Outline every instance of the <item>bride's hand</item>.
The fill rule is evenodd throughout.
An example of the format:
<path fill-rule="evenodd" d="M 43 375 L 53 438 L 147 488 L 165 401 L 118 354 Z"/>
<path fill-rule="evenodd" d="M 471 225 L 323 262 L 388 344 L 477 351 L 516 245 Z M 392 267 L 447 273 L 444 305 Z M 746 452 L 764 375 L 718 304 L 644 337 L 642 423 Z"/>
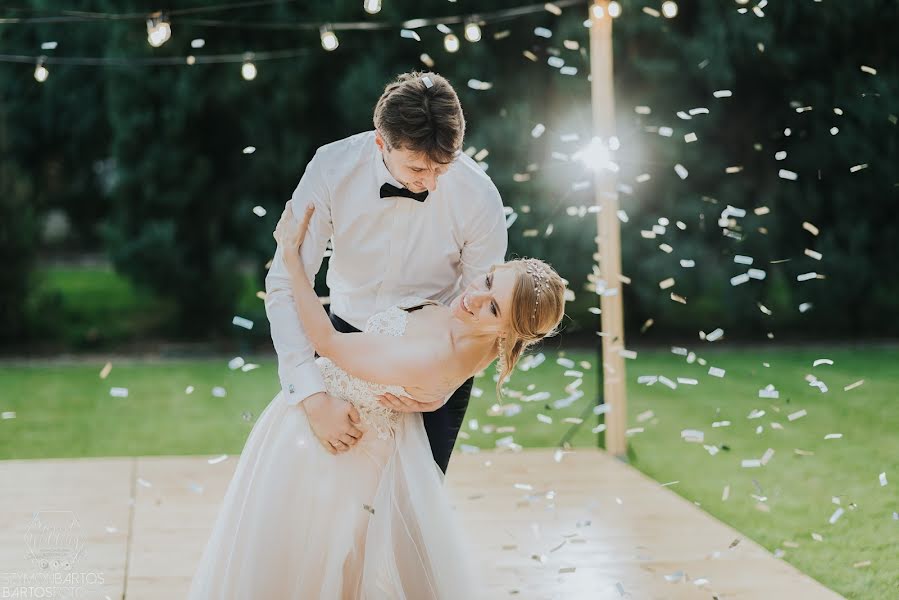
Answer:
<path fill-rule="evenodd" d="M 292 200 L 287 202 L 284 210 L 280 218 L 273 235 L 278 244 L 282 246 L 284 250 L 285 257 L 298 256 L 298 251 L 305 237 L 312 216 L 314 212 L 314 204 L 308 204 L 301 219 L 298 223 L 292 209 Z"/>

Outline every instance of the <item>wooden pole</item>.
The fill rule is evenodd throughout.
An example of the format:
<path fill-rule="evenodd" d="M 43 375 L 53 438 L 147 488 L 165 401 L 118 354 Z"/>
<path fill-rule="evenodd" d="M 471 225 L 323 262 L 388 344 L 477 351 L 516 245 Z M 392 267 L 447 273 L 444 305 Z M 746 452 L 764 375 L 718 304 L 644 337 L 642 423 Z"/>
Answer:
<path fill-rule="evenodd" d="M 595 201 L 599 209 L 597 213 L 600 289 L 603 285 L 606 290 L 600 295 L 603 384 L 605 402 L 610 406 L 606 417 L 606 452 L 625 459 L 627 452 L 626 428 L 627 424 L 626 373 L 621 351 L 624 347 L 622 296 L 620 236 L 618 216 L 617 176 L 613 171 L 602 167 L 594 169 Z M 592 111 L 594 135 L 607 146 L 615 132 L 612 43 L 612 19 L 608 10 L 609 0 L 595 0 L 590 9 L 590 52 Z"/>

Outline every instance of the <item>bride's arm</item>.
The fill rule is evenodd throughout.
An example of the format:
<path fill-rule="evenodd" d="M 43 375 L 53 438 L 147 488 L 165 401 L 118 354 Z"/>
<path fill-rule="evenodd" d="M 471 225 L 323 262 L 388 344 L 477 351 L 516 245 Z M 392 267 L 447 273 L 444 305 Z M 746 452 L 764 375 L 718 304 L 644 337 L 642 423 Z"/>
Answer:
<path fill-rule="evenodd" d="M 349 374 L 376 384 L 405 386 L 410 385 L 420 386 L 432 376 L 436 369 L 447 357 L 440 356 L 432 347 L 425 347 L 420 343 L 393 336 L 369 333 L 341 333 L 334 328 L 312 285 L 299 256 L 299 249 L 315 207 L 310 204 L 298 224 L 292 213 L 292 203 L 288 202 L 275 233 L 275 238 L 283 248 L 285 266 L 290 276 L 295 305 L 307 336 L 319 355 L 329 358 Z"/>

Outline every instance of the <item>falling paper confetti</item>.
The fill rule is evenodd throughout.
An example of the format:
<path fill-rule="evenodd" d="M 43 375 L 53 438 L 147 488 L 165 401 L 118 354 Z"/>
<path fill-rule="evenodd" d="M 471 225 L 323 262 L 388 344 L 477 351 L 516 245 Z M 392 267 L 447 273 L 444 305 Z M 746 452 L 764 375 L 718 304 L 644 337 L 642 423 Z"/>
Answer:
<path fill-rule="evenodd" d="M 250 330 L 253 328 L 253 321 L 237 316 L 234 316 L 231 324 Z"/>

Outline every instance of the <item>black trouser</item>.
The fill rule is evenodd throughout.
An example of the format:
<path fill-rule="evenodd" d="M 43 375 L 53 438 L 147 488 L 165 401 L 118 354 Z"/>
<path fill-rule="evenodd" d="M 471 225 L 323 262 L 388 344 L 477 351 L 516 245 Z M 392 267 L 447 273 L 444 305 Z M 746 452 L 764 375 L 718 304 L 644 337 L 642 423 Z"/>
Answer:
<path fill-rule="evenodd" d="M 469 402 L 474 379 L 473 376 L 456 390 L 443 406 L 435 411 L 422 413 L 425 428 L 434 460 L 445 474 L 449 460 Z M 358 332 L 359 330 L 336 315 L 330 314 L 331 322 L 338 331 L 345 333 Z"/>

